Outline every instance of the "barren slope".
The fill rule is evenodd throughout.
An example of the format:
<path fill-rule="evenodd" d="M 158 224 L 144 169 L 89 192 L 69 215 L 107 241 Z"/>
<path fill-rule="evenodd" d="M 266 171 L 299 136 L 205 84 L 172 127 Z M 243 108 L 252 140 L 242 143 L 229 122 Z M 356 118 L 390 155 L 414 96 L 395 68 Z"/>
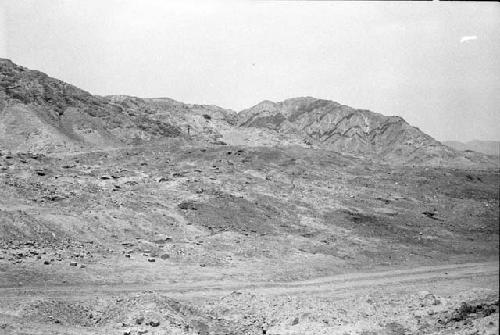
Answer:
<path fill-rule="evenodd" d="M 51 156 L 1 152 L 0 164 L 0 287 L 0 326 L 9 334 L 118 334 L 148 332 L 152 334 L 263 334 L 263 328 L 270 334 L 453 334 L 462 329 L 497 331 L 498 300 L 498 171 L 416 167 L 395 167 L 319 149 L 191 145 L 172 139 L 170 144 L 67 155 Z M 488 261 L 492 263 L 471 265 L 462 263 Z"/>
<path fill-rule="evenodd" d="M 467 156 L 443 145 L 417 128 L 410 125 L 403 119 L 397 116 L 386 116 L 366 110 L 357 109 L 332 101 L 307 97 L 288 99 L 282 102 L 264 101 L 253 107 L 238 113 L 238 124 L 243 127 L 266 128 L 288 135 L 292 135 L 301 139 L 304 143 L 331 149 L 340 152 L 366 155 L 397 163 L 402 162 L 412 164 L 446 164 L 451 162 L 461 164 L 487 163 L 488 159 L 479 155 L 470 154 Z"/>
<path fill-rule="evenodd" d="M 135 114 L 127 113 L 121 108 L 112 104 L 106 99 L 92 95 L 71 85 L 50 77 L 43 73 L 18 66 L 8 60 L 0 59 L 0 147 L 13 150 L 38 152 L 79 150 L 97 148 L 115 147 L 121 145 L 171 137 L 178 137 L 181 133 L 179 129 L 169 123 L 146 117 L 144 111 L 139 111 Z"/>
<path fill-rule="evenodd" d="M 65 277 L 69 259 L 79 259 L 80 252 L 85 252 L 86 275 L 70 279 L 81 281 L 132 281 L 153 276 L 176 278 L 180 273 L 163 272 L 163 266 L 150 273 L 143 269 L 148 256 L 167 254 L 166 265 L 215 266 L 214 270 L 236 272 L 253 268 L 252 278 L 287 279 L 310 277 L 360 268 L 416 263 L 421 264 L 488 260 L 498 254 L 498 171 L 471 171 L 451 169 L 394 167 L 322 150 L 299 148 L 254 148 L 186 145 L 174 140 L 167 145 L 54 157 L 3 153 L 0 157 L 0 243 L 4 251 L 5 271 L 1 285 L 29 280 L 58 281 Z M 47 254 L 39 260 L 30 251 L 33 243 Z M 102 268 L 100 264 L 112 265 L 113 270 L 100 280 Z M 49 261 L 52 271 L 49 277 L 39 275 L 47 269 L 44 260 Z M 122 267 L 135 266 L 135 271 L 122 271 Z M 124 258 L 124 254 L 132 255 L 131 259 Z"/>
<path fill-rule="evenodd" d="M 396 117 L 387 117 L 316 99 L 293 99 L 277 104 L 268 102 L 240 114 L 214 106 L 189 105 L 166 98 L 145 99 L 123 96 L 97 97 L 35 71 L 28 70 L 7 61 L 0 62 L 0 334 L 189 334 L 296 334 L 383 335 L 392 334 L 456 334 L 456 329 L 490 335 L 498 331 L 499 172 L 483 154 L 456 153 Z M 462 168 L 430 165 L 460 163 Z"/>
<path fill-rule="evenodd" d="M 94 149 L 114 148 L 162 141 L 174 137 L 192 141 L 251 146 L 293 145 L 322 147 L 339 152 L 369 156 L 386 162 L 427 165 L 498 166 L 498 161 L 474 152 L 460 152 L 443 145 L 399 117 L 388 117 L 365 110 L 359 110 L 331 101 L 312 98 L 296 98 L 277 103 L 266 101 L 239 113 L 214 106 L 186 104 L 169 98 L 145 99 L 126 96 L 96 96 L 39 72 L 16 65 L 8 60 L 0 60 L 0 148 L 18 151 L 45 152 L 82 151 Z"/>

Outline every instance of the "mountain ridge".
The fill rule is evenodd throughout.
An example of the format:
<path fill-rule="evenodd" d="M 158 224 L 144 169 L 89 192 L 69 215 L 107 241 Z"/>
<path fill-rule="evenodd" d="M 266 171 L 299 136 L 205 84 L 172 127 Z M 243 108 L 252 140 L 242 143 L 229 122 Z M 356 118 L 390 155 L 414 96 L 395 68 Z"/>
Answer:
<path fill-rule="evenodd" d="M 132 145 L 172 139 L 187 141 L 195 140 L 211 143 L 258 146 L 281 145 L 297 145 L 371 157 L 395 163 L 422 164 L 444 164 L 450 162 L 465 164 L 482 163 L 488 161 L 477 153 L 462 153 L 446 146 L 406 122 L 401 116 L 387 116 L 364 109 L 357 109 L 334 101 L 307 96 L 286 99 L 280 102 L 265 100 L 247 109 L 237 112 L 214 105 L 187 104 L 170 98 L 142 98 L 125 95 L 94 95 L 39 71 L 28 69 L 5 59 L 0 60 L 0 147 L 10 150 L 50 152 L 55 151 L 71 151 Z"/>
<path fill-rule="evenodd" d="M 287 99 L 281 102 L 264 101 L 238 114 L 238 125 L 243 127 L 266 128 L 286 134 L 293 134 L 300 137 L 307 144 L 325 148 L 331 148 L 337 151 L 368 155 L 377 155 L 398 161 L 404 160 L 410 163 L 419 163 L 424 160 L 439 160 L 440 156 L 446 159 L 456 159 L 460 156 L 452 149 L 445 146 L 417 128 L 410 125 L 401 116 L 387 116 L 364 109 L 356 109 L 338 102 L 310 97 Z"/>

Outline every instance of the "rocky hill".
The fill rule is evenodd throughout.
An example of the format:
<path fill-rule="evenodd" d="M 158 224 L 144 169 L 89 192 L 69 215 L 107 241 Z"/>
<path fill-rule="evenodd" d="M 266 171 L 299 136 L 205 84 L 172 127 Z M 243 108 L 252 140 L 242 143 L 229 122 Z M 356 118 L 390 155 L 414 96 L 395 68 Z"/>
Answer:
<path fill-rule="evenodd" d="M 145 99 L 127 96 L 108 96 L 104 98 L 108 104 L 120 108 L 123 112 L 135 117 L 139 115 L 142 119 L 146 119 L 165 124 L 172 124 L 184 134 L 189 136 L 190 139 L 196 139 L 212 141 L 216 141 L 223 136 L 219 132 L 232 127 L 236 122 L 236 112 L 211 105 L 199 105 L 182 103 L 169 98 L 163 98 Z"/>
<path fill-rule="evenodd" d="M 394 163 L 421 164 L 489 164 L 491 160 L 480 154 L 472 152 L 459 152 L 442 144 L 397 116 L 386 116 L 366 110 L 355 109 L 332 101 L 309 97 L 289 99 L 278 103 L 266 101 L 239 113 L 215 106 L 187 104 L 167 98 L 145 99 L 127 96 L 96 96 L 64 82 L 50 77 L 44 73 L 19 66 L 9 60 L 0 59 L 0 148 L 16 151 L 46 152 L 63 151 L 84 151 L 90 149 L 101 149 L 163 141 L 171 138 L 220 144 L 255 146 L 295 145 L 307 147 L 318 147 L 339 152 L 365 156 Z"/>
<path fill-rule="evenodd" d="M 24 151 L 40 151 L 75 150 L 98 147 L 100 148 L 131 143 L 140 140 L 180 136 L 181 132 L 179 128 L 170 124 L 147 116 L 148 110 L 139 110 L 135 113 L 124 111 L 119 105 L 111 103 L 110 99 L 91 95 L 91 94 L 59 80 L 52 78 L 41 72 L 27 69 L 16 65 L 11 61 L 3 59 L 0 63 L 0 142 L 2 148 Z"/>
<path fill-rule="evenodd" d="M 365 155 L 382 158 L 392 161 L 418 164 L 423 162 L 440 164 L 452 161 L 459 161 L 464 162 L 483 159 L 476 155 L 465 156 L 446 146 L 437 141 L 417 128 L 412 126 L 399 116 L 386 116 L 366 110 L 353 108 L 333 101 L 318 99 L 310 97 L 288 99 L 282 102 L 264 101 L 249 109 L 242 111 L 238 116 L 238 126 L 245 127 L 264 128 L 271 129 L 280 133 L 301 138 L 303 142 L 310 145 L 332 149 L 336 151 Z"/>
<path fill-rule="evenodd" d="M 218 141 L 222 136 L 218 131 L 230 128 L 236 121 L 236 113 L 216 106 L 186 104 L 167 98 L 147 99 L 125 96 L 96 96 L 64 82 L 50 77 L 44 73 L 16 65 L 10 60 L 0 59 L 0 146 L 6 149 L 23 151 L 46 152 L 62 150 L 67 151 L 112 147 L 148 142 L 170 138 L 184 138 L 188 134 L 190 139 L 199 139 L 207 141 Z"/>

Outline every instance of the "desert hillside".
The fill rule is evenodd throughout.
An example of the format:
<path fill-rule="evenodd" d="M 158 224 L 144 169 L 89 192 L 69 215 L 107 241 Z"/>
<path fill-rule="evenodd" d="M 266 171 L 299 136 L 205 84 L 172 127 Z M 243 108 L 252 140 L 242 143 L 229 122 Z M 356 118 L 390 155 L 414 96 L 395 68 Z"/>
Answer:
<path fill-rule="evenodd" d="M 288 335 L 487 334 L 498 332 L 499 172 L 496 161 L 480 153 L 457 151 L 445 146 L 398 117 L 390 117 L 314 98 L 296 98 L 277 103 L 267 101 L 239 113 L 214 106 L 187 104 L 167 98 L 147 99 L 125 96 L 96 96 L 39 72 L 1 60 L 0 72 L 0 334 L 67 334 Z"/>
<path fill-rule="evenodd" d="M 106 148 L 160 138 L 180 136 L 181 130 L 170 124 L 148 116 L 149 109 L 134 109 L 127 111 L 108 99 L 92 95 L 71 85 L 50 77 L 43 73 L 18 66 L 8 60 L 0 60 L 0 67 L 0 105 L 1 109 L 0 140 L 1 146 L 6 149 L 37 152 L 66 151 L 75 151 L 93 148 Z"/>
<path fill-rule="evenodd" d="M 266 101 L 239 113 L 216 106 L 187 104 L 168 98 L 147 99 L 125 96 L 96 96 L 35 70 L 30 70 L 4 59 L 0 63 L 1 78 L 0 85 L 0 147 L 10 150 L 47 153 L 54 152 L 82 151 L 92 149 L 116 148 L 157 142 L 170 138 L 177 138 L 191 141 L 252 146 L 294 145 L 321 148 L 366 157 L 396 164 L 486 166 L 495 166 L 499 163 L 477 152 L 460 152 L 442 144 L 398 116 L 386 116 L 366 110 L 355 109 L 332 101 L 313 98 L 294 98 L 277 103 Z"/>
<path fill-rule="evenodd" d="M 414 164 L 474 164 L 474 162 L 487 163 L 489 159 L 473 153 L 466 155 L 440 143 L 417 128 L 412 126 L 399 116 L 386 116 L 366 110 L 357 109 L 332 101 L 306 97 L 289 99 L 281 102 L 264 101 L 249 109 L 245 110 L 238 114 L 238 124 L 242 127 L 262 128 L 274 130 L 279 133 L 298 138 L 304 143 L 318 147 L 331 149 L 336 151 L 383 159 L 387 162 Z"/>

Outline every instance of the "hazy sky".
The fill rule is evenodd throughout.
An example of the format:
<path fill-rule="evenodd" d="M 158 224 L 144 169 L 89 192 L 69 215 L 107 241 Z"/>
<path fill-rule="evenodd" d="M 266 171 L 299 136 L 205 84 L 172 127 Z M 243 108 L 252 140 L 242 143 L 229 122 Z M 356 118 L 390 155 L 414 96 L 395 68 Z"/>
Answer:
<path fill-rule="evenodd" d="M 276 101 L 298 96 L 311 96 L 333 100 L 359 108 L 364 108 L 387 115 L 399 115 L 439 140 L 500 140 L 500 5 L 496 3 L 382 2 L 219 1 L 113 0 L 0 0 L 0 57 L 10 58 L 17 64 L 40 70 L 95 94 L 125 94 L 143 97 L 169 97 L 188 103 L 213 104 L 237 110 L 249 107 L 265 99 Z"/>

